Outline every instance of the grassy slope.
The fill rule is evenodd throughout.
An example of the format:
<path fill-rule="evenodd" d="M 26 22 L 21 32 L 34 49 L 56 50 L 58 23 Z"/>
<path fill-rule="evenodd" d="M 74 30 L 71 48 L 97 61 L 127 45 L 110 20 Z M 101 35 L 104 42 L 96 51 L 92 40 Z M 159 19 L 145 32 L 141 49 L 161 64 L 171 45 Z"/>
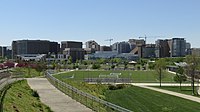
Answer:
<path fill-rule="evenodd" d="M 111 73 L 122 73 L 122 75 L 118 77 L 124 77 L 128 78 L 131 77 L 134 82 L 158 82 L 158 76 L 156 72 L 154 71 L 74 71 L 72 72 L 65 73 L 58 75 L 54 76 L 57 77 L 55 78 L 70 80 L 66 78 L 68 78 L 73 75 L 74 75 L 74 79 L 71 80 L 74 80 L 83 81 L 84 78 L 89 78 L 87 77 L 92 78 L 99 77 L 100 74 L 105 75 L 107 75 Z M 165 71 L 164 76 L 162 80 L 165 82 L 174 82 L 173 80 L 174 74 L 171 74 L 166 72 Z"/>
<path fill-rule="evenodd" d="M 79 71 L 73 71 L 75 72 L 71 72 L 58 75 L 55 75 L 55 77 L 61 80 L 65 81 L 82 90 L 94 95 L 105 99 L 111 102 L 134 111 L 139 112 L 196 112 L 200 109 L 199 104 L 194 102 L 176 97 L 146 89 L 135 87 L 131 87 L 119 90 L 108 90 L 106 86 L 104 85 L 91 85 L 82 82 L 83 80 L 81 79 L 88 77 L 98 77 L 99 74 L 108 74 L 112 71 L 85 71 L 87 72 Z M 155 71 L 142 72 L 140 71 L 124 71 L 123 70 L 122 75 L 127 75 L 132 72 L 132 78 L 133 78 L 138 81 L 152 81 L 156 82 Z M 167 74 L 169 75 L 165 76 L 165 81 L 170 81 L 174 75 L 171 74 Z M 74 79 L 69 79 L 74 73 Z"/>
<path fill-rule="evenodd" d="M 33 97 L 32 92 L 33 94 L 33 92 L 28 85 L 26 80 L 22 80 L 24 81 L 19 81 L 13 84 L 12 85 L 8 90 L 3 101 L 4 107 L 4 112 L 36 112 L 48 112 L 50 111 L 49 107 L 48 107 L 41 103 L 38 97 Z"/>
<path fill-rule="evenodd" d="M 106 94 L 106 98 L 107 100 L 123 107 L 127 108 L 136 112 L 199 112 L 200 108 L 199 103 L 194 102 L 180 98 L 173 96 L 172 96 L 165 94 L 150 90 L 137 87 L 131 87 L 127 88 L 124 88 L 126 89 L 107 91 Z"/>
<path fill-rule="evenodd" d="M 12 73 L 14 77 L 23 77 L 28 78 L 40 76 L 43 76 L 43 73 L 41 72 L 36 71 L 35 69 L 29 68 L 16 68 L 12 70 Z"/>

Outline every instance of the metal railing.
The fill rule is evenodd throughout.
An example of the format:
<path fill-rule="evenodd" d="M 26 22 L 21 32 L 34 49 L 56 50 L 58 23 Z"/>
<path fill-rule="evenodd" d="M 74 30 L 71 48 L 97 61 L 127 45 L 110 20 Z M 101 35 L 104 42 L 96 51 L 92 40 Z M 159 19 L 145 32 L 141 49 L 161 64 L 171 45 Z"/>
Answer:
<path fill-rule="evenodd" d="M 95 111 L 100 112 L 113 112 L 111 111 L 116 112 L 114 111 L 121 112 L 132 112 L 134 111 L 129 110 L 114 104 L 103 100 L 92 95 L 84 92 L 66 83 L 59 80 L 52 76 L 52 74 L 48 72 L 46 72 L 46 77 L 52 85 L 53 85 L 61 91 L 77 101 L 81 103 L 89 108 L 90 108 Z"/>
<path fill-rule="evenodd" d="M 0 85 L 0 112 L 3 112 L 3 99 L 6 93 L 7 89 L 9 89 L 10 85 L 9 87 L 10 82 L 9 84 L 8 81 L 10 79 L 6 79 L 6 80 L 1 82 Z M 1 84 L 5 83 L 3 82 L 6 82 L 5 85 L 1 85 Z"/>

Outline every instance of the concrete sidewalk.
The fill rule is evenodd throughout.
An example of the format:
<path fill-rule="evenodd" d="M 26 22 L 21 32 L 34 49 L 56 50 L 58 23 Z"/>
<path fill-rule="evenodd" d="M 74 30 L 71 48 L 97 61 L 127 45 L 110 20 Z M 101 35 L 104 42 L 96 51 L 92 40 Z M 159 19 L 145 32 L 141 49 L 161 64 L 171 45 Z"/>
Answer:
<path fill-rule="evenodd" d="M 139 87 L 148 89 L 163 93 L 175 96 L 189 100 L 200 103 L 200 98 L 193 96 L 179 93 L 167 90 L 157 88 L 151 87 L 149 87 L 145 85 L 135 85 L 133 86 L 138 86 Z"/>
<path fill-rule="evenodd" d="M 42 102 L 51 108 L 52 111 L 57 112 L 92 112 L 92 110 L 83 105 L 78 102 L 77 102 L 70 97 L 66 95 L 58 90 L 52 85 L 50 84 L 46 78 L 28 78 L 27 80 L 29 85 L 32 89 L 37 91 L 40 97 L 41 102 Z"/>
<path fill-rule="evenodd" d="M 160 86 L 160 84 L 161 83 L 131 83 L 131 85 L 140 86 Z M 179 83 L 162 83 L 161 85 L 164 86 L 180 86 L 180 85 Z M 191 86 L 191 83 L 183 83 L 182 85 L 181 83 L 181 86 Z M 198 86 L 196 83 L 195 86 Z"/>
<path fill-rule="evenodd" d="M 12 83 L 16 81 L 23 80 L 23 78 L 3 78 L 5 79 L 1 79 L 0 82 L 0 90 L 1 90 L 7 85 Z"/>

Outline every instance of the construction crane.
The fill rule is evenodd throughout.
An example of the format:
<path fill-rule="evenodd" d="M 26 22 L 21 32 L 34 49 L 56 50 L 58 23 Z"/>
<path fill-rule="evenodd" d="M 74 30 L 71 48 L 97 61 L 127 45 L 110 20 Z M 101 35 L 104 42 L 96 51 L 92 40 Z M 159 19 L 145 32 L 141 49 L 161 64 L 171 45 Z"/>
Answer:
<path fill-rule="evenodd" d="M 146 39 L 147 39 L 146 35 L 143 37 L 139 37 L 140 40 L 141 38 L 145 39 L 145 45 L 146 43 Z"/>
<path fill-rule="evenodd" d="M 147 37 L 146 35 L 143 37 L 139 37 L 139 39 L 143 38 L 145 40 L 145 44 L 148 43 L 146 42 L 147 38 L 153 38 L 163 37 L 165 36 L 149 36 Z"/>
<path fill-rule="evenodd" d="M 111 46 L 111 42 L 114 40 L 110 38 L 111 39 L 107 39 L 104 41 L 109 41 L 110 42 L 110 46 Z"/>

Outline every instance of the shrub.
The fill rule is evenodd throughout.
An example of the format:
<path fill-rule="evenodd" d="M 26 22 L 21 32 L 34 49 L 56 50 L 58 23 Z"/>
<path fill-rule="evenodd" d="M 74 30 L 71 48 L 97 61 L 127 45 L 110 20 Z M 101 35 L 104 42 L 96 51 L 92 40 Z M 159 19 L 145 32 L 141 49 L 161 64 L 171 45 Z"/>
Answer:
<path fill-rule="evenodd" d="M 153 62 L 149 63 L 149 67 L 148 65 L 149 69 L 154 69 L 155 67 L 155 63 L 151 63 Z"/>
<path fill-rule="evenodd" d="M 115 65 L 111 65 L 111 69 L 114 69 L 115 67 Z"/>
<path fill-rule="evenodd" d="M 124 84 L 120 84 L 116 85 L 109 85 L 108 88 L 110 90 L 116 90 L 125 88 L 127 86 Z"/>
<path fill-rule="evenodd" d="M 40 98 L 39 97 L 39 93 L 38 95 L 37 91 L 33 90 L 32 92 L 32 96 Z"/>
<path fill-rule="evenodd" d="M 117 89 L 116 85 L 109 85 L 108 88 L 110 90 L 116 90 Z"/>
<path fill-rule="evenodd" d="M 124 84 L 118 84 L 117 87 L 117 89 L 122 89 L 126 87 L 126 85 Z"/>
<path fill-rule="evenodd" d="M 99 69 L 100 68 L 100 64 L 93 64 L 92 67 L 92 69 Z"/>

